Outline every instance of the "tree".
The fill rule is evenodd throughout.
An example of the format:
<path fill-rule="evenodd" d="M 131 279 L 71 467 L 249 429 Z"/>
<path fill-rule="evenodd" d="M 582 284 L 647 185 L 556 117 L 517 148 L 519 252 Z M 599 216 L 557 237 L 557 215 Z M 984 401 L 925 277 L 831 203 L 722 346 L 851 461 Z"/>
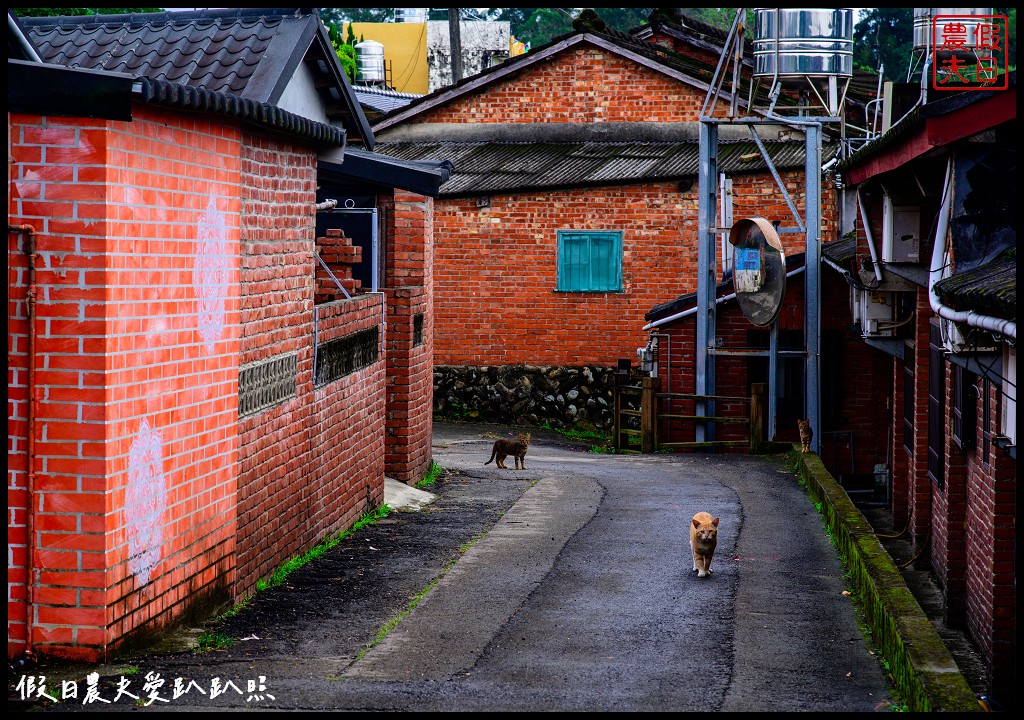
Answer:
<path fill-rule="evenodd" d="M 874 8 L 863 15 L 854 28 L 853 62 L 855 67 L 877 73 L 881 69 L 886 80 L 905 82 L 912 57 L 913 41 L 913 8 Z"/>
<path fill-rule="evenodd" d="M 348 38 L 343 40 L 336 24 L 332 22 L 326 25 L 332 45 L 339 58 L 340 63 L 350 82 L 355 82 L 357 73 L 357 53 L 355 48 L 354 35 L 351 24 L 348 25 Z"/>
<path fill-rule="evenodd" d="M 67 8 L 59 7 L 57 8 L 10 8 L 15 15 L 21 17 L 50 17 L 63 16 L 106 15 L 141 13 L 163 12 L 163 8 Z"/>
<path fill-rule="evenodd" d="M 395 21 L 395 8 L 319 8 L 321 18 L 326 26 L 330 22 L 334 22 L 340 26 L 346 23 L 355 22 L 382 23 Z"/>
<path fill-rule="evenodd" d="M 522 24 L 517 28 L 518 32 L 513 32 L 517 39 L 532 46 L 542 45 L 559 36 L 572 32 L 572 21 L 575 16 L 566 8 L 535 8 Z"/>

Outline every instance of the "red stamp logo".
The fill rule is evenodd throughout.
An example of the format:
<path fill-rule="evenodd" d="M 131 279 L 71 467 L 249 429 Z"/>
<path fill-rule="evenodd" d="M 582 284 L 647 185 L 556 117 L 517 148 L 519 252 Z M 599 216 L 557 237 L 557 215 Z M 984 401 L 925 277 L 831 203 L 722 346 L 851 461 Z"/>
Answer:
<path fill-rule="evenodd" d="M 932 87 L 936 90 L 988 90 L 1008 88 L 1008 63 L 1007 42 L 1008 18 L 1004 15 L 936 15 L 932 20 Z"/>

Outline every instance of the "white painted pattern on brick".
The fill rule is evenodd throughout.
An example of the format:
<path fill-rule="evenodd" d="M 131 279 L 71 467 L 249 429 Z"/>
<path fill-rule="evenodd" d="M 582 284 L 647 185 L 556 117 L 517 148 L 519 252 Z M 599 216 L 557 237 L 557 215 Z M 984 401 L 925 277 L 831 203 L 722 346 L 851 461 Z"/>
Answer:
<path fill-rule="evenodd" d="M 136 577 L 140 586 L 148 584 L 153 569 L 160 560 L 163 537 L 162 518 L 166 505 L 167 490 L 163 469 L 163 450 L 161 433 L 151 429 L 147 420 L 142 419 L 138 435 L 130 449 L 128 463 L 128 481 L 124 510 L 129 550 L 128 568 Z"/>
<path fill-rule="evenodd" d="M 206 210 L 200 215 L 197 227 L 196 251 L 193 278 L 198 300 L 198 330 L 208 353 L 212 353 L 216 342 L 223 336 L 225 328 L 225 301 L 229 288 L 229 259 L 226 251 L 227 237 L 227 227 L 224 213 L 216 208 L 215 199 L 211 196 Z"/>

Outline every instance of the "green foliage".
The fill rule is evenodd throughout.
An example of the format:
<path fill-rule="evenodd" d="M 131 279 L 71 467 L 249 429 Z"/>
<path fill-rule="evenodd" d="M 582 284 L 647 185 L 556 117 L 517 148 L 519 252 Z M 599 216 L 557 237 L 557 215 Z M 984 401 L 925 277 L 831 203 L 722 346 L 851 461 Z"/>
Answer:
<path fill-rule="evenodd" d="M 424 477 L 419 482 L 415 483 L 415 487 L 420 488 L 425 488 L 433 486 L 439 478 L 443 476 L 445 470 L 434 461 L 432 461 L 430 468 Z"/>
<path fill-rule="evenodd" d="M 337 545 L 341 540 L 365 526 L 385 517 L 391 512 L 391 508 L 385 504 L 375 511 L 364 513 L 358 521 L 348 530 L 343 531 L 319 544 L 300 556 L 294 557 L 281 566 L 267 579 L 261 578 L 257 583 L 257 592 L 281 585 L 291 573 L 318 558 Z"/>
<path fill-rule="evenodd" d="M 736 8 L 680 8 L 684 15 L 718 28 L 727 31 L 731 28 L 736 16 Z M 745 15 L 745 36 L 748 40 L 753 37 L 755 25 L 755 15 L 752 9 L 747 9 Z"/>
<path fill-rule="evenodd" d="M 853 58 L 855 67 L 876 72 L 881 69 L 886 80 L 905 82 L 912 57 L 913 41 L 913 8 L 874 8 L 861 16 L 854 28 L 854 39 Z"/>
<path fill-rule="evenodd" d="M 42 17 L 95 15 L 100 14 L 107 15 L 141 13 L 163 12 L 164 8 L 69 8 L 60 7 L 56 8 L 10 8 L 16 17 Z"/>
<path fill-rule="evenodd" d="M 193 652 L 197 654 L 218 650 L 228 647 L 235 642 L 230 636 L 220 632 L 205 632 L 198 636 Z"/>
<path fill-rule="evenodd" d="M 343 40 L 340 32 L 336 23 L 332 22 L 326 25 L 330 40 L 335 51 L 339 58 L 340 63 L 350 82 L 354 82 L 356 79 L 357 67 L 356 52 L 354 44 L 351 40 L 354 36 L 351 24 L 347 25 L 349 40 Z"/>
<path fill-rule="evenodd" d="M 542 45 L 561 35 L 567 34 L 573 31 L 572 22 L 574 16 L 568 8 L 535 8 L 528 18 L 517 28 L 518 32 L 511 33 L 520 41 L 529 44 L 533 47 Z"/>
<path fill-rule="evenodd" d="M 434 419 L 438 421 L 451 421 L 455 422 L 465 420 L 470 417 L 470 411 L 460 403 L 456 401 L 450 401 L 445 409 L 438 411 L 434 413 Z"/>
<path fill-rule="evenodd" d="M 395 8 L 319 8 L 320 16 L 325 25 L 333 22 L 339 25 L 352 22 L 381 23 L 395 22 Z"/>

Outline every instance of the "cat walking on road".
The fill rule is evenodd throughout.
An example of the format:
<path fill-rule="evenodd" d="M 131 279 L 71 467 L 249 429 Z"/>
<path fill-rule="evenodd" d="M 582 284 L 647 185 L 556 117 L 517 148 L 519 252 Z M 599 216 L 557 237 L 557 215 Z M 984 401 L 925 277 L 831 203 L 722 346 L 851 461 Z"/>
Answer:
<path fill-rule="evenodd" d="M 691 549 L 693 556 L 693 571 L 698 572 L 698 577 L 702 578 L 711 574 L 711 562 L 717 543 L 717 534 L 720 519 L 706 512 L 698 512 L 692 518 L 689 532 Z"/>
<path fill-rule="evenodd" d="M 520 433 L 516 440 L 503 439 L 499 439 L 494 442 L 492 453 L 490 459 L 483 464 L 487 465 L 496 460 L 496 467 L 508 469 L 504 463 L 505 459 L 510 455 L 515 458 L 515 469 L 525 469 L 525 456 L 531 436 L 531 433 Z"/>

